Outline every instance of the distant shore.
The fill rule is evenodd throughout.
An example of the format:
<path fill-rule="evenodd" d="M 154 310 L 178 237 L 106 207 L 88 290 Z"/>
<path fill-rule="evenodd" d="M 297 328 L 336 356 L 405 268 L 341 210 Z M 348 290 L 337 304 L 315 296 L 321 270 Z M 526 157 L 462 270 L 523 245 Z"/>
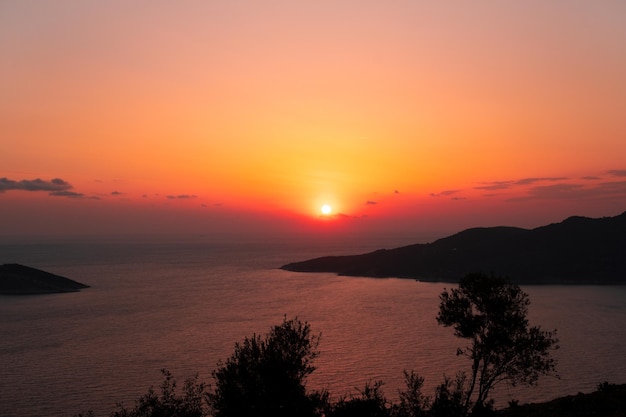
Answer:
<path fill-rule="evenodd" d="M 626 285 L 626 212 L 618 216 L 594 219 L 582 217 L 571 217 L 563 221 L 529 230 L 512 227 L 471 228 L 427 244 L 416 244 L 390 249 L 382 249 L 362 254 L 342 256 L 327 256 L 286 264 L 281 269 L 296 272 L 314 272 L 335 273 L 339 275 L 384 278 L 388 277 L 407 278 L 427 282 L 456 282 L 469 273 L 481 272 L 504 276 L 519 285 Z"/>
<path fill-rule="evenodd" d="M 76 292 L 89 287 L 89 286 L 62 276 L 57 275 L 34 268 L 18 264 L 4 264 L 0 266 L 0 295 L 31 295 L 61 293 Z"/>

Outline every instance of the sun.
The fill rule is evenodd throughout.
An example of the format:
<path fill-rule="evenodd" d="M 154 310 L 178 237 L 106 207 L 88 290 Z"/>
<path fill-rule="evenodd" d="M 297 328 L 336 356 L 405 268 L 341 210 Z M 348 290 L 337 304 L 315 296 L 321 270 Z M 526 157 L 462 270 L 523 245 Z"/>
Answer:
<path fill-rule="evenodd" d="M 332 212 L 332 208 L 330 205 L 326 204 L 323 204 L 321 208 L 321 213 L 324 215 L 328 215 Z"/>

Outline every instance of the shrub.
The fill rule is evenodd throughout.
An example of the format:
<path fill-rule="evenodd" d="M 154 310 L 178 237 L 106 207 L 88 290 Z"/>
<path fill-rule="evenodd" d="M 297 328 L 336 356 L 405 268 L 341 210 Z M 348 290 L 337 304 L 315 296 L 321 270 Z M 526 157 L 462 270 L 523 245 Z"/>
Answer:
<path fill-rule="evenodd" d="M 205 406 L 204 398 L 206 394 L 206 384 L 198 382 L 198 375 L 185 381 L 182 397 L 176 393 L 176 381 L 168 370 L 162 369 L 161 371 L 165 378 L 160 389 L 160 395 L 156 393 L 152 386 L 146 394 L 136 401 L 135 407 L 131 409 L 125 408 L 122 404 L 118 404 L 119 410 L 112 413 L 110 417 L 168 417 L 172 416 L 181 417 L 204 417 L 208 415 L 208 410 Z"/>
<path fill-rule="evenodd" d="M 308 393 L 305 385 L 306 379 L 315 369 L 312 363 L 318 354 L 319 335 L 315 336 L 311 334 L 310 325 L 297 319 L 288 320 L 284 318 L 283 323 L 272 328 L 265 338 L 255 335 L 235 345 L 235 350 L 231 357 L 216 370 L 212 374 L 215 381 L 215 389 L 206 396 L 215 417 L 244 417 L 319 416 L 327 397 L 325 393 Z"/>

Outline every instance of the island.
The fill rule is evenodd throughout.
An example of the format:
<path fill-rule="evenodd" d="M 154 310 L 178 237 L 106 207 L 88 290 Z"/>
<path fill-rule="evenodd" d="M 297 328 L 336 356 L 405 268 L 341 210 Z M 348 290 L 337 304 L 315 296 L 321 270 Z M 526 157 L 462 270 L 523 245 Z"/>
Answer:
<path fill-rule="evenodd" d="M 89 286 L 61 276 L 37 269 L 18 264 L 4 264 L 0 266 L 0 294 L 5 295 L 18 295 L 41 294 L 59 293 L 76 292 Z"/>
<path fill-rule="evenodd" d="M 383 249 L 363 254 L 343 256 L 327 256 L 284 265 L 280 269 L 298 272 L 329 272 L 347 276 L 408 278 L 424 281 L 456 282 L 466 274 L 476 272 L 491 273 L 507 277 L 516 284 L 626 284 L 626 212 L 614 217 L 593 218 L 574 216 L 560 222 L 532 229 L 505 227 L 471 228 L 430 243 L 405 246 L 393 249 Z"/>

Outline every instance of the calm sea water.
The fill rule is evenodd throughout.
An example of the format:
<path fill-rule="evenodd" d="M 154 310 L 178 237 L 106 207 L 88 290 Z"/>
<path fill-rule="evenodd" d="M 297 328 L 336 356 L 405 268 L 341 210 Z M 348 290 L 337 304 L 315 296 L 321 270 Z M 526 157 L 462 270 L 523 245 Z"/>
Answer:
<path fill-rule="evenodd" d="M 0 296 L 0 416 L 69 416 L 92 409 L 98 416 L 108 415 L 119 401 L 129 406 L 152 385 L 157 386 L 162 382 L 160 368 L 167 368 L 181 381 L 198 373 L 201 379 L 211 383 L 210 372 L 232 353 L 235 343 L 254 333 L 265 334 L 273 324 L 279 324 L 285 315 L 308 321 L 315 332 L 322 333 L 317 369 L 307 383 L 310 388 L 326 388 L 335 396 L 352 393 L 370 380 L 383 380 L 386 396 L 396 399 L 404 369 L 413 369 L 426 378 L 426 394 L 446 376 L 467 368 L 468 363 L 454 355 L 459 342 L 448 329 L 436 325 L 439 293 L 451 284 L 420 283 L 412 280 L 341 277 L 330 274 L 292 273 L 275 269 L 286 262 L 329 254 L 358 253 L 386 246 L 380 242 L 306 243 L 218 243 L 174 240 L 142 243 L 117 242 L 101 243 L 72 242 L 13 245 L 0 245 L 0 263 L 17 262 L 66 276 L 92 286 L 78 293 L 19 297 Z M 531 297 L 530 320 L 546 329 L 558 328 L 561 348 L 556 354 L 560 379 L 544 378 L 532 389 L 504 389 L 497 393 L 498 403 L 503 406 L 511 399 L 532 402 L 593 390 L 602 381 L 626 383 L 626 287 L 562 286 L 524 287 Z"/>

